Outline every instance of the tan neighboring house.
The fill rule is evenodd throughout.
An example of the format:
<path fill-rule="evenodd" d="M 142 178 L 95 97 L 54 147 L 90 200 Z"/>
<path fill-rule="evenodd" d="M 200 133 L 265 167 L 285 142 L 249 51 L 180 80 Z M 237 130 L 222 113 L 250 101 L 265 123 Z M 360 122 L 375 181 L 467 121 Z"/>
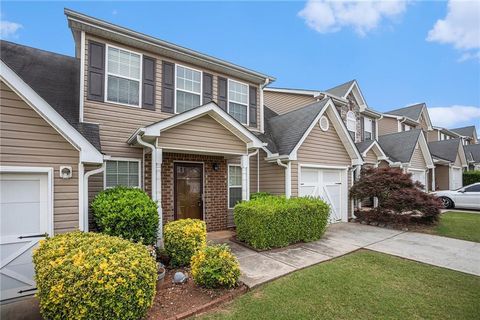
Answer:
<path fill-rule="evenodd" d="M 87 231 L 95 227 L 89 209 L 90 200 L 101 190 L 119 185 L 143 188 L 157 204 L 160 221 L 160 238 L 163 224 L 176 219 L 187 218 L 204 219 L 209 231 L 221 230 L 233 225 L 232 208 L 239 201 L 248 200 L 252 192 L 264 191 L 287 196 L 322 196 L 332 207 L 331 222 L 347 220 L 353 208 L 347 194 L 354 170 L 364 163 L 355 143 L 363 133 L 349 132 L 343 118 L 347 116 L 337 105 L 349 105 L 348 98 L 328 95 L 307 102 L 300 107 L 281 114 L 275 112 L 276 106 L 264 107 L 264 87 L 276 79 L 261 73 L 100 20 L 69 10 L 65 11 L 75 44 L 75 57 L 65 56 L 5 41 L 1 41 L 0 149 L 0 176 L 2 215 L 2 249 L 10 252 L 8 258 L 2 262 L 0 277 L 2 282 L 1 301 L 33 293 L 35 285 L 31 257 L 32 250 L 46 234 L 53 235 L 74 230 Z"/>
<path fill-rule="evenodd" d="M 435 181 L 435 190 L 454 190 L 463 187 L 463 178 L 462 174 L 465 169 L 468 168 L 468 164 L 461 137 L 449 139 L 429 142 L 428 145 L 435 164 L 435 169 L 430 172 L 430 181 Z M 436 177 L 432 177 L 433 174 Z"/>
<path fill-rule="evenodd" d="M 459 136 L 458 137 L 462 138 L 462 141 L 464 145 L 478 144 L 479 142 L 475 125 L 470 126 L 462 127 L 451 129 L 449 130 L 454 133 Z"/>

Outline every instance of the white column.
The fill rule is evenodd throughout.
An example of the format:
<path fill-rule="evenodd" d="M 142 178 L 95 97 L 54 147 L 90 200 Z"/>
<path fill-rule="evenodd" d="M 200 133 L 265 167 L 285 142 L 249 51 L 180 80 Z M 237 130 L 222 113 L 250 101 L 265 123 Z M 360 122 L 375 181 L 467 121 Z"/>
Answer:
<path fill-rule="evenodd" d="M 159 241 L 162 246 L 163 230 L 163 220 L 162 199 L 162 195 L 161 168 L 163 160 L 163 154 L 161 148 L 155 148 L 156 156 L 151 159 L 155 158 L 155 164 L 152 160 L 152 171 L 155 170 L 155 176 L 154 174 L 155 179 L 152 179 L 152 188 L 152 192 L 156 191 L 155 199 L 157 204 L 157 211 L 159 216 L 159 220 L 158 237 L 160 241 Z M 154 188 L 153 184 L 155 184 L 157 188 Z"/>
<path fill-rule="evenodd" d="M 248 190 L 249 179 L 248 168 L 248 155 L 242 155 L 241 158 L 242 181 L 242 200 L 247 200 L 249 199 Z"/>
<path fill-rule="evenodd" d="M 291 196 L 291 187 L 292 189 L 291 182 L 291 162 L 289 161 L 285 170 L 285 195 L 288 200 Z"/>
<path fill-rule="evenodd" d="M 84 211 L 85 199 L 84 201 L 85 196 L 88 199 L 88 189 L 85 194 L 84 183 L 84 166 L 82 162 L 81 161 L 78 165 L 78 184 L 79 202 L 78 200 L 79 206 L 79 230 L 81 231 L 88 231 L 88 227 L 87 226 L 87 230 L 85 230 L 85 225 L 87 224 L 88 225 L 88 217 L 85 216 Z M 87 207 L 88 205 L 88 200 L 87 201 Z M 87 220 L 87 223 L 84 221 Z"/>
<path fill-rule="evenodd" d="M 435 171 L 435 167 L 431 169 L 432 171 L 432 185 L 431 187 L 432 191 L 435 191 L 436 187 L 435 188 L 436 182 Z"/>

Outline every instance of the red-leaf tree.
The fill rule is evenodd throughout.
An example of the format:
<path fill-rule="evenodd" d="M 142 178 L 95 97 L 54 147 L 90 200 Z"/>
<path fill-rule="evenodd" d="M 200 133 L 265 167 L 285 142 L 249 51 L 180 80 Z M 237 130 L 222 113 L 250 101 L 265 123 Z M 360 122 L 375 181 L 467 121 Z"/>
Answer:
<path fill-rule="evenodd" d="M 362 170 L 360 180 L 356 181 L 350 190 L 350 196 L 355 199 L 360 200 L 375 197 L 378 199 L 378 206 L 372 210 L 364 211 L 360 210 L 356 212 L 356 216 L 362 219 L 373 221 L 384 222 L 406 223 L 411 222 L 420 222 L 429 223 L 437 221 L 441 206 L 441 201 L 435 196 L 421 191 L 425 187 L 419 182 L 413 182 L 410 173 L 405 174 L 401 169 L 385 167 L 387 168 L 371 168 Z"/>

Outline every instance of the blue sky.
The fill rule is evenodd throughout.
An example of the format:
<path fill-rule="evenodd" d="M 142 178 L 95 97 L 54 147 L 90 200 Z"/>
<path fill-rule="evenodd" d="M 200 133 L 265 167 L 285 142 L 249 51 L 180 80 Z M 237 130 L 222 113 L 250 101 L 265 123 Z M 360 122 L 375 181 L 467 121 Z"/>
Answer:
<path fill-rule="evenodd" d="M 2 2 L 2 39 L 73 56 L 73 40 L 63 12 L 64 6 L 189 48 L 209 54 L 276 77 L 274 86 L 315 89 L 326 89 L 354 78 L 358 81 L 370 107 L 384 111 L 417 102 L 427 102 L 435 124 L 447 127 L 474 124 L 480 129 L 480 35 L 477 26 L 480 17 L 473 1 L 465 8 L 457 8 L 456 3 L 407 1 L 398 0 L 393 3 L 372 3 L 366 7 L 343 3 L 269 2 L 99 2 Z M 452 37 L 450 30 L 465 32 L 462 37 Z"/>

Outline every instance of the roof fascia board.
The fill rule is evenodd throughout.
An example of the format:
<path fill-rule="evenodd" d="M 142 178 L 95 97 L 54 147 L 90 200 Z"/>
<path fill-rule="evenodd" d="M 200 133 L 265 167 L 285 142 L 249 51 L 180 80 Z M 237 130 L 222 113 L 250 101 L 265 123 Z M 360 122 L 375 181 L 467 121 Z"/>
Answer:
<path fill-rule="evenodd" d="M 460 156 L 461 164 L 462 162 L 462 167 L 468 167 L 468 162 L 466 156 L 465 151 L 463 147 L 462 141 L 460 138 L 458 145 L 458 152 Z"/>
<path fill-rule="evenodd" d="M 425 103 L 424 102 L 423 107 L 421 114 L 423 113 L 427 120 L 428 131 L 429 129 L 430 131 L 433 127 L 429 114 L 428 109 Z"/>
<path fill-rule="evenodd" d="M 426 161 L 427 168 L 434 168 L 434 164 L 432 156 L 428 147 L 428 145 L 427 141 L 423 132 L 423 130 L 420 130 L 419 138 L 417 142 L 420 146 L 420 148 L 424 157 L 425 163 Z M 413 157 L 413 152 L 412 155 Z"/>
<path fill-rule="evenodd" d="M 270 92 L 287 93 L 292 94 L 305 95 L 315 97 L 323 93 L 321 91 L 307 90 L 298 89 L 278 88 L 271 88 L 267 87 L 263 89 L 265 90 L 263 91 Z"/>
<path fill-rule="evenodd" d="M 365 157 L 369 150 L 375 147 L 374 149 L 373 149 L 379 160 L 383 160 L 388 159 L 388 157 L 380 146 L 378 142 L 375 139 L 374 141 L 362 154 L 363 157 Z"/>
<path fill-rule="evenodd" d="M 103 154 L 98 151 L 94 146 L 69 123 L 51 106 L 26 83 L 7 65 L 2 61 L 0 61 L 0 76 L 2 80 L 50 125 L 64 138 L 80 152 L 80 162 L 87 163 L 103 163 Z"/>

